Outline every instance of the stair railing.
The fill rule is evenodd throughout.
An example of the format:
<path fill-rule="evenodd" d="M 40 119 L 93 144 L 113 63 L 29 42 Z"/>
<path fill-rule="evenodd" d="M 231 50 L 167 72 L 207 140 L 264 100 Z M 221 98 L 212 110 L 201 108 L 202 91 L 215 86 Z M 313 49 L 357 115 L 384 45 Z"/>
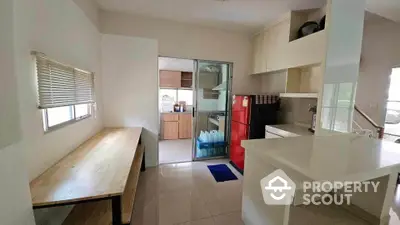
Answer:
<path fill-rule="evenodd" d="M 371 118 L 368 115 L 355 105 L 354 108 L 356 112 L 357 112 L 366 120 L 375 128 L 378 135 L 378 139 L 383 139 L 384 135 L 384 127 L 380 126 Z M 357 125 L 360 129 L 361 127 L 359 124 L 354 121 Z"/>

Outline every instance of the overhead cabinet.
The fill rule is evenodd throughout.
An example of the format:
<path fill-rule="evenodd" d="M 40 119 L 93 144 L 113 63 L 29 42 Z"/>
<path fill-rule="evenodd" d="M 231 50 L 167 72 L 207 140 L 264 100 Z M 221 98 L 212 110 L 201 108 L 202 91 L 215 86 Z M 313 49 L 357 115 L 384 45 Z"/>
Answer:
<path fill-rule="evenodd" d="M 160 87 L 167 88 L 177 88 L 181 87 L 181 72 L 179 71 L 169 71 L 161 70 L 160 73 Z"/>
<path fill-rule="evenodd" d="M 285 60 L 285 68 L 294 68 L 320 64 L 325 57 L 326 49 L 326 35 L 325 31 L 319 31 L 319 32 L 309 35 L 300 39 L 295 40 L 289 43 L 287 48 Z"/>
<path fill-rule="evenodd" d="M 266 44 L 264 39 L 268 39 L 267 35 L 262 32 L 260 33 L 255 35 L 253 39 L 253 71 L 252 69 L 253 74 L 263 73 L 266 72 L 267 68 L 266 55 Z"/>
<path fill-rule="evenodd" d="M 163 88 L 192 88 L 192 76 L 193 76 L 192 72 L 171 71 L 164 70 L 160 70 L 159 74 L 160 80 L 160 87 Z"/>
<path fill-rule="evenodd" d="M 314 20 L 319 22 L 325 13 L 325 9 L 314 9 L 316 10 L 293 11 L 285 16 L 286 18 L 272 26 L 260 32 L 253 37 L 253 65 L 252 73 L 256 74 L 274 72 L 291 68 L 305 67 L 307 66 L 320 64 L 324 60 L 326 49 L 326 34 L 325 29 L 304 37 L 298 38 L 298 29 L 306 22 L 309 20 Z"/>

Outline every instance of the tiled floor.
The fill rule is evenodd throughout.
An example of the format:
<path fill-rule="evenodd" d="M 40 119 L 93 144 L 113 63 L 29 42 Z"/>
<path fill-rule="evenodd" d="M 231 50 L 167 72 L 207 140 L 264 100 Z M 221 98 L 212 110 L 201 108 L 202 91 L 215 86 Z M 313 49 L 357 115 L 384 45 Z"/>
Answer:
<path fill-rule="evenodd" d="M 174 163 L 181 162 L 187 162 L 192 161 L 192 139 L 182 139 L 178 140 L 163 140 L 159 142 L 159 158 L 160 164 Z"/>
<path fill-rule="evenodd" d="M 131 225 L 244 225 L 241 219 L 241 209 L 242 177 L 237 171 L 228 164 L 228 160 L 214 160 L 210 161 L 181 163 L 162 165 L 156 168 L 149 168 L 141 174 L 137 191 L 132 221 Z M 206 166 L 215 164 L 227 164 L 239 179 L 235 181 L 217 183 Z M 400 193 L 398 192 L 395 198 L 395 203 L 390 213 L 391 217 L 390 221 L 387 225 L 400 225 Z"/>
<path fill-rule="evenodd" d="M 235 181 L 217 183 L 207 168 L 207 164 L 228 164 L 228 160 L 214 160 L 212 161 L 161 165 L 160 167 L 147 169 L 141 176 L 136 197 L 132 225 L 243 225 L 241 218 L 241 204 L 242 176 L 230 167 L 239 179 Z"/>

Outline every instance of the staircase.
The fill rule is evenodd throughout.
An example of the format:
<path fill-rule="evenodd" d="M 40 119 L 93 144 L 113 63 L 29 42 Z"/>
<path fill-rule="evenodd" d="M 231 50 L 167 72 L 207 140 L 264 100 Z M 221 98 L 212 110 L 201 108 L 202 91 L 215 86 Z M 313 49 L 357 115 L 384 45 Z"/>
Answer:
<path fill-rule="evenodd" d="M 383 139 L 384 135 L 384 127 L 380 126 L 371 118 L 368 115 L 355 105 L 354 107 L 355 111 L 355 113 L 359 115 L 366 121 L 367 121 L 371 128 L 372 129 L 367 129 L 363 128 L 360 124 L 356 122 L 354 118 L 353 119 L 353 133 L 355 133 L 372 138 Z"/>

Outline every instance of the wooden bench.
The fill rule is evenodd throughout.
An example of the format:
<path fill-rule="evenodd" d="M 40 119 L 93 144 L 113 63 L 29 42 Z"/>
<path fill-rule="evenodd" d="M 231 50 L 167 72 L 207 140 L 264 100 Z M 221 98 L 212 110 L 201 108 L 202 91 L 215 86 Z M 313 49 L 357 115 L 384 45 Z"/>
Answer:
<path fill-rule="evenodd" d="M 134 199 L 140 171 L 144 169 L 144 146 L 140 144 L 140 139 L 142 128 L 106 128 L 91 138 L 42 174 L 30 183 L 33 207 L 36 208 L 44 208 L 93 202 L 104 200 L 111 200 L 112 225 L 130 224 L 133 207 Z M 65 141 L 69 141 L 67 136 Z"/>

